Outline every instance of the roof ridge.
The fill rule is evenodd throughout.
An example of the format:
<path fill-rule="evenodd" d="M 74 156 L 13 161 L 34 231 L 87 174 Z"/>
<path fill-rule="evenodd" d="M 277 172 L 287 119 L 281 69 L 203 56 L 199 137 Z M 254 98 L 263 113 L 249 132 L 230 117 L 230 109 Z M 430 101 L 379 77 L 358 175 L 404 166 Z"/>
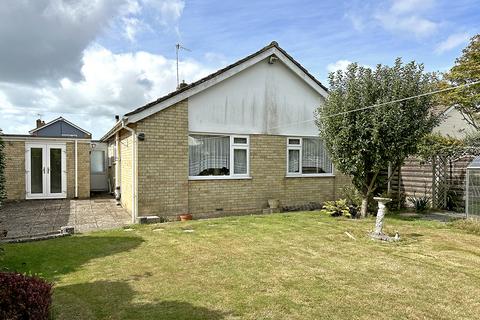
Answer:
<path fill-rule="evenodd" d="M 136 114 L 145 110 L 155 105 L 187 90 L 211 79 L 239 65 L 264 52 L 272 48 L 276 48 L 299 68 L 324 90 L 327 91 L 329 90 L 318 80 L 311 74 L 298 62 L 282 48 L 279 45 L 277 41 L 273 40 L 269 44 L 257 51 L 253 53 L 206 76 L 198 80 L 165 95 L 136 109 L 123 115 L 128 117 L 130 115 Z"/>

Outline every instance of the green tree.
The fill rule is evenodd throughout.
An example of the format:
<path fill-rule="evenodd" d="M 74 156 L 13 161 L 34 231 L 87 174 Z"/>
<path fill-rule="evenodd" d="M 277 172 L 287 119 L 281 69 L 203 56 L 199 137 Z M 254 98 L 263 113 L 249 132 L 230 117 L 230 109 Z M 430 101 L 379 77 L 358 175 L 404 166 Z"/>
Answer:
<path fill-rule="evenodd" d="M 454 65 L 449 72 L 444 74 L 444 81 L 442 81 L 442 86 L 445 87 L 463 85 L 480 81 L 480 33 L 471 38 L 469 45 L 463 51 L 461 57 L 457 58 Z M 447 106 L 455 106 L 461 113 L 466 121 L 477 130 L 480 130 L 480 85 L 478 84 L 446 92 L 440 96 L 441 103 Z"/>
<path fill-rule="evenodd" d="M 5 147 L 3 139 L 0 137 L 0 208 L 3 203 L 3 202 L 6 198 L 6 192 L 5 167 L 5 150 L 4 152 Z M 0 134 L 1 134 L 1 128 L 0 130 Z"/>
<path fill-rule="evenodd" d="M 422 64 L 417 64 L 413 61 L 405 65 L 397 58 L 393 67 L 378 65 L 374 70 L 360 66 L 356 63 L 350 64 L 345 72 L 341 71 L 329 74 L 329 95 L 324 106 L 318 109 L 316 122 L 337 170 L 352 177 L 353 186 L 362 194 L 361 217 L 367 216 L 368 199 L 373 195 L 379 184 L 379 175 L 390 163 L 394 169 L 399 167 L 405 158 L 417 152 L 417 142 L 432 130 L 438 120 L 430 111 L 433 105 L 432 96 L 428 95 L 394 103 L 390 102 L 425 93 L 434 90 L 437 81 L 435 75 L 426 73 Z"/>

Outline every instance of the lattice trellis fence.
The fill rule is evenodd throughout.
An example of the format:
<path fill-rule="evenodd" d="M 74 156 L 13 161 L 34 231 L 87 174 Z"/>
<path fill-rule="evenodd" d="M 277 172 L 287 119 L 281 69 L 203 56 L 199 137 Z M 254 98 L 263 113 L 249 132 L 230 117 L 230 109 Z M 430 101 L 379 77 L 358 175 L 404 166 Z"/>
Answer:
<path fill-rule="evenodd" d="M 432 161 L 432 207 L 437 208 L 446 208 L 447 204 L 447 195 L 450 188 L 449 182 L 450 184 L 449 166 L 450 168 L 449 160 L 447 156 L 436 156 Z"/>
<path fill-rule="evenodd" d="M 399 201 L 403 195 L 405 198 L 426 196 L 430 198 L 432 207 L 438 209 L 445 209 L 458 211 L 460 212 L 464 210 L 466 192 L 465 187 L 466 169 L 473 157 L 470 153 L 455 156 L 445 155 L 439 155 L 429 161 L 414 157 L 407 159 L 400 169 L 394 172 L 391 184 L 391 189 L 393 193 L 397 193 Z"/>

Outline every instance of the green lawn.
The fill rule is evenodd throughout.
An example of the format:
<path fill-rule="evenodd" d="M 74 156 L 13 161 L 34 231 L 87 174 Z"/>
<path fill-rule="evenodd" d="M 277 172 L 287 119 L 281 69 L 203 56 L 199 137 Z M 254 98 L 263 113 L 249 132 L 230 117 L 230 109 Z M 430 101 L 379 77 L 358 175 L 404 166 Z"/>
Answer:
<path fill-rule="evenodd" d="M 37 273 L 55 282 L 54 315 L 56 319 L 317 319 L 417 319 L 421 318 L 444 319 L 479 318 L 480 311 L 480 236 L 438 222 L 408 221 L 387 215 L 387 231 L 398 230 L 404 240 L 398 243 L 380 243 L 369 239 L 366 234 L 374 225 L 372 218 L 362 221 L 330 218 L 311 212 L 256 216 L 246 216 L 178 223 L 138 226 L 132 231 L 119 230 L 93 233 L 48 241 L 8 245 L 1 264 L 12 270 Z M 354 235 L 357 241 L 347 237 L 345 230 Z"/>

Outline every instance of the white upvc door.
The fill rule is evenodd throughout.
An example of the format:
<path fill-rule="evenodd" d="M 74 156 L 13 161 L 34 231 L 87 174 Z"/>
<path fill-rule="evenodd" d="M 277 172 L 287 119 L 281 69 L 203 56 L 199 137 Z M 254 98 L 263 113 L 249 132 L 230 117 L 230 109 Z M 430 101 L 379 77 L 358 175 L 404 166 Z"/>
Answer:
<path fill-rule="evenodd" d="M 64 143 L 28 143 L 26 146 L 26 155 L 25 159 L 26 169 L 26 199 L 66 198 L 66 190 L 67 186 L 66 179 L 66 147 Z"/>

